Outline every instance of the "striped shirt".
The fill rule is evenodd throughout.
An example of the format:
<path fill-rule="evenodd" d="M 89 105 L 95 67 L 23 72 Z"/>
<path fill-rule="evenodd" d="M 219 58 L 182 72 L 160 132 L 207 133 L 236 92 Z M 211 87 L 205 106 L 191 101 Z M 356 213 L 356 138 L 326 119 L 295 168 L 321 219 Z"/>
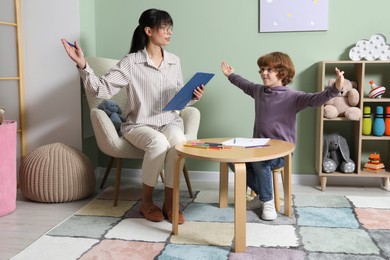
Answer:
<path fill-rule="evenodd" d="M 126 55 L 122 60 L 105 75 L 101 77 L 96 76 L 88 64 L 85 69 L 79 71 L 86 90 L 92 93 L 99 98 L 108 99 L 118 93 L 122 88 L 126 88 L 128 98 L 128 102 L 125 114 L 127 119 L 122 127 L 128 131 L 137 126 L 150 126 L 157 130 L 162 131 L 167 125 L 174 124 L 180 126 L 183 130 L 183 122 L 177 112 L 173 111 L 161 111 L 165 106 L 183 86 L 183 80 L 181 68 L 180 59 L 175 55 L 163 50 L 163 60 L 159 68 L 155 67 L 145 48 L 144 50 Z M 195 102 L 190 100 L 189 105 Z"/>

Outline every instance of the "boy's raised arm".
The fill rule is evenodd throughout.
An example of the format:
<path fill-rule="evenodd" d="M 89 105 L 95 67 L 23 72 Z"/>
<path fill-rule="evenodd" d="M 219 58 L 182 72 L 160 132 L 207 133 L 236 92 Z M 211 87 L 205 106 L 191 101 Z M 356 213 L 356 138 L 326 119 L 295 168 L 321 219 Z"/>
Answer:
<path fill-rule="evenodd" d="M 336 80 L 335 85 L 338 90 L 341 91 L 344 83 L 344 71 L 340 71 L 336 66 L 335 70 L 336 74 Z"/>
<path fill-rule="evenodd" d="M 221 63 L 221 67 L 222 71 L 227 78 L 230 74 L 234 73 L 234 68 L 233 68 L 225 61 L 224 61 Z"/>

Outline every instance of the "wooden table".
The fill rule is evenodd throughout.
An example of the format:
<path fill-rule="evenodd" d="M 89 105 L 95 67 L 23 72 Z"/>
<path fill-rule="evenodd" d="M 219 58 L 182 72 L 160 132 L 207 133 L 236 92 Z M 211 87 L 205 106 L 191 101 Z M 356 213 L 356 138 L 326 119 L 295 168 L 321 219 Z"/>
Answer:
<path fill-rule="evenodd" d="M 178 235 L 179 198 L 181 165 L 181 162 L 185 157 L 218 162 L 220 163 L 220 183 L 219 187 L 220 191 L 219 200 L 219 204 L 220 208 L 226 208 L 228 205 L 228 163 L 233 163 L 235 168 L 234 179 L 234 202 L 235 206 L 234 237 L 235 252 L 246 252 L 246 191 L 247 187 L 246 182 L 246 162 L 264 161 L 281 157 L 284 157 L 284 174 L 283 178 L 284 200 L 284 214 L 291 217 L 291 198 L 292 194 L 291 187 L 291 173 L 292 167 L 291 156 L 294 149 L 294 144 L 284 141 L 270 139 L 268 147 L 253 148 L 233 147 L 230 149 L 217 150 L 213 149 L 202 149 L 185 146 L 181 144 L 175 146 L 178 154 L 175 160 L 173 196 L 173 204 L 172 235 Z M 200 142 L 223 142 L 230 138 L 213 138 L 211 139 L 205 139 L 197 140 Z"/>

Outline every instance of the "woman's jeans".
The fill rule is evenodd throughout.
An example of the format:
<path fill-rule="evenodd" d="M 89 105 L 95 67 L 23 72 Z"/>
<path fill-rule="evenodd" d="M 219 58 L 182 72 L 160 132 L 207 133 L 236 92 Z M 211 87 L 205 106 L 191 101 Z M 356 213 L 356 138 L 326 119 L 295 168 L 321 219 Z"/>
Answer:
<path fill-rule="evenodd" d="M 246 163 L 247 185 L 249 187 L 259 196 L 260 201 L 264 202 L 269 201 L 273 199 L 272 169 L 280 168 L 280 167 L 284 166 L 284 158 L 283 157 L 279 158 L 266 161 L 262 161 L 256 162 Z"/>

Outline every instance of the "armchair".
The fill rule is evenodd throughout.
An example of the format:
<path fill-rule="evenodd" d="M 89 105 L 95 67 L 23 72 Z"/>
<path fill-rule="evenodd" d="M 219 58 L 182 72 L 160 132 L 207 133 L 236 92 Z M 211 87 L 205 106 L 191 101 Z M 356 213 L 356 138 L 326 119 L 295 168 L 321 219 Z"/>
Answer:
<path fill-rule="evenodd" d="M 102 99 L 97 98 L 88 93 L 86 93 L 87 100 L 90 108 L 90 115 L 93 129 L 98 147 L 105 154 L 111 157 L 100 187 L 103 188 L 112 167 L 114 160 L 117 159 L 115 185 L 114 206 L 116 206 L 118 201 L 121 178 L 122 163 L 122 159 L 142 159 L 145 152 L 135 147 L 122 137 L 119 136 L 113 124 L 110 119 L 104 111 L 97 108 L 102 101 Z M 184 125 L 184 132 L 187 140 L 193 140 L 197 139 L 197 135 L 200 122 L 200 113 L 198 109 L 194 107 L 188 107 L 178 112 L 183 119 Z M 117 60 L 98 57 L 87 57 L 87 62 L 94 71 L 96 75 L 100 76 L 103 75 L 119 61 Z M 127 103 L 126 90 L 123 89 L 111 99 L 116 101 L 123 111 Z M 191 199 L 193 196 L 191 185 L 186 164 L 184 162 L 183 172 Z M 162 182 L 163 180 L 163 174 L 161 173 Z"/>

